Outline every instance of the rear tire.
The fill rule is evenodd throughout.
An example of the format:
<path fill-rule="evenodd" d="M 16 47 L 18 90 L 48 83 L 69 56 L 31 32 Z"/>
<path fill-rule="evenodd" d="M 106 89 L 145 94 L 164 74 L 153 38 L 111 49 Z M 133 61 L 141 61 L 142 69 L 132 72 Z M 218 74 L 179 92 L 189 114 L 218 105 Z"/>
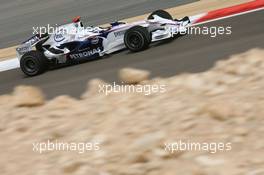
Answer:
<path fill-rule="evenodd" d="M 134 26 L 126 31 L 124 38 L 124 42 L 126 46 L 130 51 L 134 52 L 138 52 L 144 50 L 148 47 L 151 42 L 151 36 L 147 28 L 140 26 Z"/>
<path fill-rule="evenodd" d="M 154 19 L 154 15 L 156 15 L 162 18 L 170 20 L 173 20 L 173 18 L 167 11 L 163 10 L 157 10 L 155 11 L 149 15 L 148 20 Z"/>
<path fill-rule="evenodd" d="M 25 74 L 28 76 L 35 76 L 40 74 L 44 72 L 48 69 L 48 63 L 47 59 L 42 52 L 36 51 L 31 51 L 25 54 L 24 54 L 20 60 L 20 67 L 24 74 Z"/>

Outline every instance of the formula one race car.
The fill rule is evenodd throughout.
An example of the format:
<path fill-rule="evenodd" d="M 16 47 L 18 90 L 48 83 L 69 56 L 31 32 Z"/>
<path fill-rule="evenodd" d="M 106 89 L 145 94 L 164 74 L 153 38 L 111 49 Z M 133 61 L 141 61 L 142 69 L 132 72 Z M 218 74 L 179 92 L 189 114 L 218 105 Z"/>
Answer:
<path fill-rule="evenodd" d="M 20 61 L 21 70 L 28 76 L 34 76 L 42 73 L 47 70 L 50 66 L 80 62 L 80 60 L 91 60 L 126 48 L 133 52 L 141 51 L 147 48 L 151 42 L 154 42 L 172 38 L 182 33 L 186 32 L 187 28 L 186 28 L 190 22 L 189 18 L 185 16 L 182 20 L 175 19 L 167 12 L 163 10 L 157 10 L 150 15 L 147 20 L 132 23 L 116 22 L 112 23 L 107 27 L 84 27 L 79 17 L 75 18 L 72 23 L 59 26 L 57 30 L 53 33 L 37 34 L 32 37 L 23 43 L 16 49 L 18 58 Z"/>

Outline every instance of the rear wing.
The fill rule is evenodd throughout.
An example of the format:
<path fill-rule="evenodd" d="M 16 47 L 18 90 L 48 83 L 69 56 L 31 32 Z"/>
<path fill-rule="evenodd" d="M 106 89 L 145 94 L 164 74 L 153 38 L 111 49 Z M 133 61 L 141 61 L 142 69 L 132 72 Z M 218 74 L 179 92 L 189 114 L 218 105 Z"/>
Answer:
<path fill-rule="evenodd" d="M 23 43 L 16 48 L 16 51 L 18 59 L 19 59 L 26 53 L 32 50 L 35 45 L 41 40 L 39 36 L 40 35 L 35 35 L 33 36 L 27 40 L 23 42 Z"/>

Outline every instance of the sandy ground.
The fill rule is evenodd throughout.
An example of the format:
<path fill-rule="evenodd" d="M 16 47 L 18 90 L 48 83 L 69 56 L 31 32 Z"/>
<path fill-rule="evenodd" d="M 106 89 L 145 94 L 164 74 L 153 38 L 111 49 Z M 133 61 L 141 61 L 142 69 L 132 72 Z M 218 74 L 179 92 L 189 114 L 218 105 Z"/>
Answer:
<path fill-rule="evenodd" d="M 0 49 L 0 60 L 7 60 L 11 58 L 15 58 L 16 56 L 16 50 L 15 50 L 17 46 L 13 46 L 13 47 L 6 48 L 4 49 Z"/>
<path fill-rule="evenodd" d="M 167 9 L 174 17 L 181 18 L 181 17 L 194 15 L 213 10 L 243 3 L 251 1 L 252 0 L 201 0 L 201 1 L 181 6 L 168 9 Z M 15 58 L 16 56 L 15 50 L 16 46 L 7 48 L 3 49 L 0 49 L 0 60 L 5 60 L 11 58 Z M 123 21 L 132 22 L 137 20 L 141 20 L 145 19 L 148 14 L 145 14 L 145 15 L 134 17 L 128 19 L 124 19 Z"/>
<path fill-rule="evenodd" d="M 81 99 L 76 99 L 66 96 L 61 96 L 48 101 L 39 89 L 33 87 L 21 86 L 17 87 L 12 94 L 0 96 L 0 147 L 1 151 L 0 162 L 0 170 L 2 175 L 46 175 L 50 174 L 95 175 L 168 175 L 176 174 L 193 175 L 264 175 L 264 142 L 262 138 L 264 133 L 263 123 L 264 109 L 264 67 L 263 50 L 255 49 L 242 54 L 233 56 L 226 60 L 218 62 L 212 69 L 206 72 L 194 74 L 183 74 L 169 78 L 156 78 L 148 81 L 149 72 L 126 68 L 121 70 L 119 76 L 122 81 L 136 85 L 130 87 L 155 87 L 150 96 L 139 91 L 133 93 L 113 92 L 105 95 L 100 87 L 106 87 L 107 83 L 97 79 L 90 81 Z M 41 152 L 32 145 L 39 143 L 62 143 L 93 143 L 85 153 L 81 154 L 81 146 L 77 152 L 73 145 L 72 151 L 52 150 L 52 149 Z M 179 149 L 180 140 L 183 143 L 196 143 L 207 145 L 202 149 Z M 155 93 L 157 87 L 162 87 Z M 94 144 L 100 144 L 98 149 Z M 217 150 L 214 145 L 218 145 Z"/>

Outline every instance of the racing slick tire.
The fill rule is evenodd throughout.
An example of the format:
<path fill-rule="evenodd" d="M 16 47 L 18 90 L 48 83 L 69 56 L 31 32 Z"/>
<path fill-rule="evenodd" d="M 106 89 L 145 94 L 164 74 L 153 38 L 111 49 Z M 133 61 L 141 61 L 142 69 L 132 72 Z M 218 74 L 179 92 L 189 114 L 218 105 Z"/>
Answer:
<path fill-rule="evenodd" d="M 140 26 L 134 26 L 126 31 L 124 38 L 124 42 L 126 46 L 129 50 L 133 52 L 138 52 L 147 49 L 149 45 L 151 42 L 151 35 L 147 28 Z"/>
<path fill-rule="evenodd" d="M 20 62 L 20 67 L 23 73 L 27 75 L 28 76 L 35 76 L 40 74 L 44 72 L 48 69 L 48 63 L 47 59 L 42 52 L 37 51 L 33 50 L 26 53 L 21 57 Z"/>
<path fill-rule="evenodd" d="M 154 19 L 154 15 L 156 15 L 162 18 L 170 20 L 173 20 L 173 18 L 167 11 L 163 10 L 157 10 L 155 11 L 148 16 L 150 17 L 146 18 L 149 20 Z"/>

